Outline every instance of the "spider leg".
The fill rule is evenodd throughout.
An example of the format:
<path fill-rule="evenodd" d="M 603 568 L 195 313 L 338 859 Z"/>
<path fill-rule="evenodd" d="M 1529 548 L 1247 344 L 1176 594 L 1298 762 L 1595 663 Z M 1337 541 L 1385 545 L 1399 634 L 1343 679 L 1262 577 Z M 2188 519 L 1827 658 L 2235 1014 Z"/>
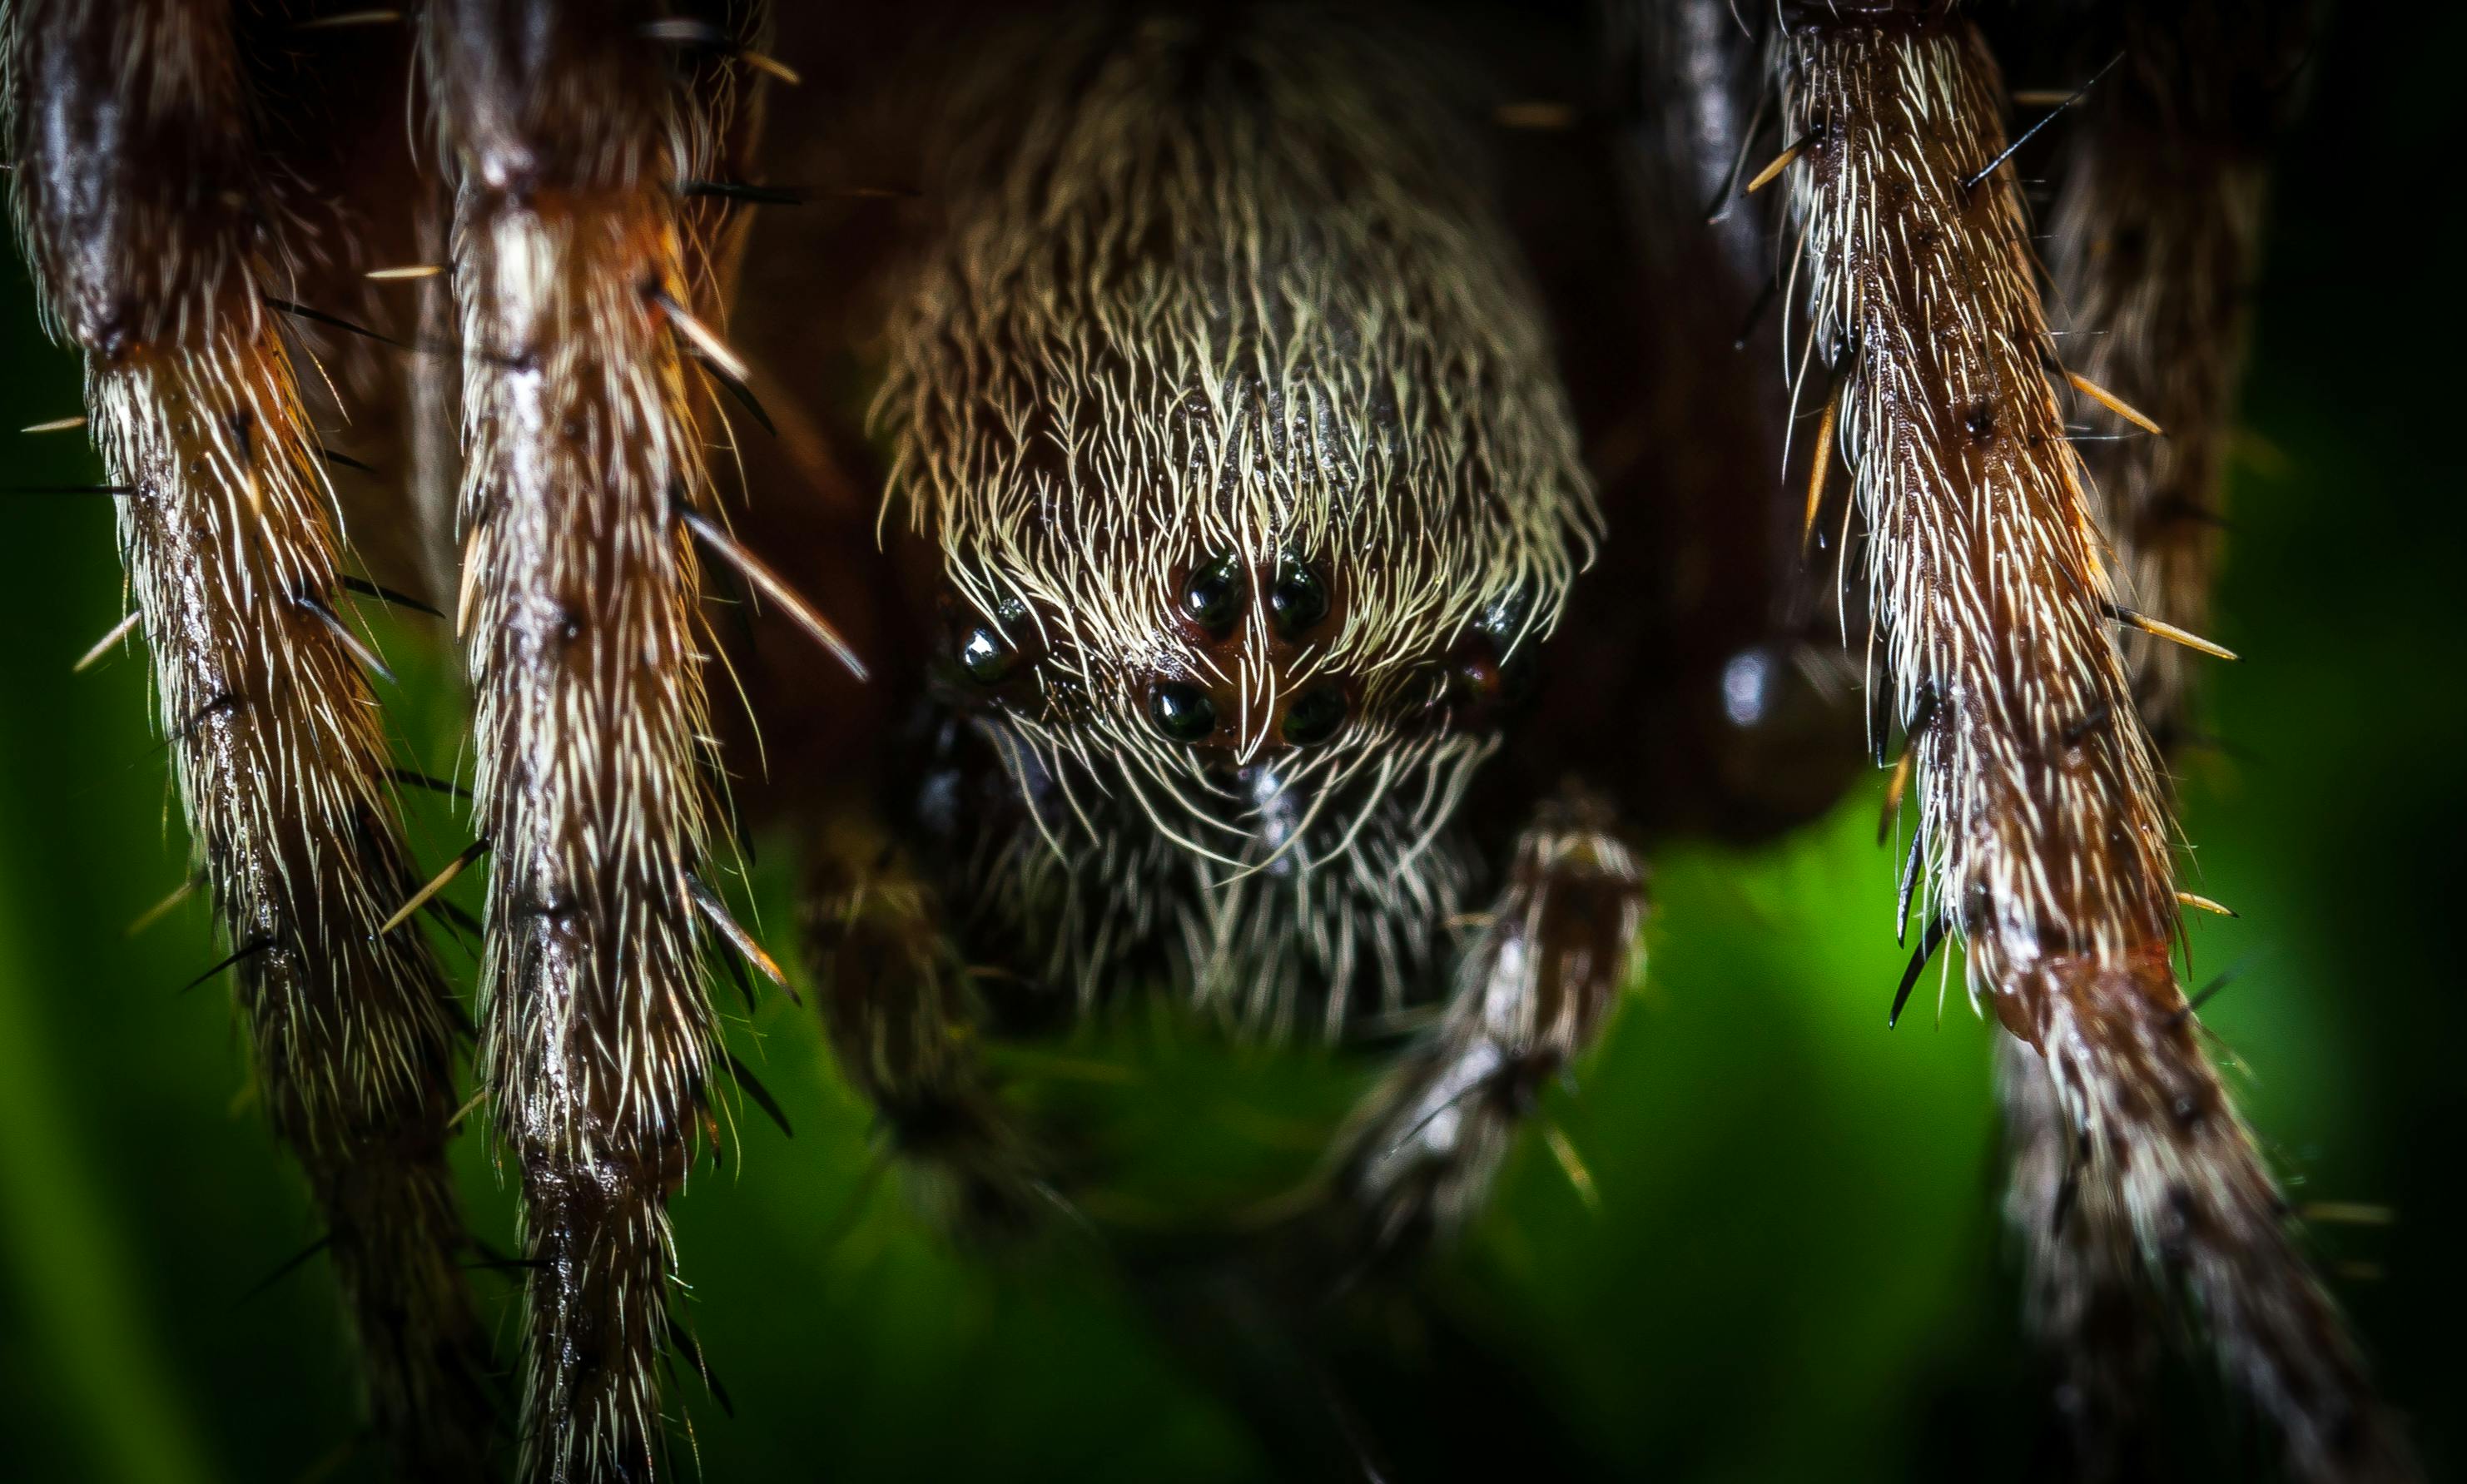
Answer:
<path fill-rule="evenodd" d="M 344 587 L 332 493 L 269 296 L 286 292 L 303 233 L 260 158 L 247 69 L 227 5 L 160 0 L 106 6 L 36 0 L 10 12 L 5 56 L 11 99 L 14 208 L 51 331 L 83 352 L 88 419 L 117 502 L 120 541 L 197 856 L 224 929 L 265 1108 L 308 1178 L 366 1368 L 375 1429 L 416 1477 L 466 1478 L 482 1470 L 494 1429 L 487 1351 L 456 1260 L 464 1240 L 446 1159 L 457 1012 L 419 935 L 378 929 L 415 887 L 387 781 L 390 759 Z"/>
<path fill-rule="evenodd" d="M 2277 1427 L 2291 1472 L 2310 1479 L 2392 1478 L 2411 1472 L 2336 1310 L 2298 1252 L 2278 1193 L 2206 1055 L 2169 959 L 2178 926 L 2169 805 L 2110 624 L 2117 599 L 2058 393 L 2061 374 L 2039 300 L 2021 202 L 2001 125 L 2002 89 L 1988 51 L 1966 20 L 1935 4 L 1849 17 L 1814 5 L 1792 8 L 1773 55 L 1794 160 L 1785 170 L 1816 350 L 1840 381 L 1840 441 L 1871 538 L 1868 579 L 1899 717 L 1912 728 L 1932 929 L 1965 940 L 1972 984 L 2043 1061 L 2071 1147 L 2071 1196 L 2048 1219 L 2083 1223 L 2142 1276 L 2177 1282 L 2194 1302 L 2227 1376 Z"/>
<path fill-rule="evenodd" d="M 2078 445 L 2096 513 L 2134 608 L 2183 628 L 2207 633 L 2229 432 L 2245 326 L 2244 302 L 2257 263 L 2269 155 L 2303 36 L 2304 6 L 2221 7 L 2203 0 L 2125 9 L 2071 59 L 2076 76 L 2089 77 L 2120 50 L 2121 59 L 2073 106 L 2051 229 L 2051 280 L 2070 368 L 2133 413 L 2107 411 L 2089 393 L 2075 398 L 2077 420 L 2092 431 Z M 2102 1477 L 2120 1469 L 2158 1353 L 2157 1338 L 2138 1319 L 2134 1254 L 2121 1230 L 2074 1218 L 2073 1139 L 2042 1058 L 2014 1043 L 1998 1062 L 2013 1167 L 2006 1210 L 2029 1258 L 2026 1317 L 2059 1366 L 2058 1410 L 2083 1473 Z M 2186 734 L 2197 653 L 2148 633 L 2123 633 L 2125 665 L 2142 719 L 2163 753 Z"/>
<path fill-rule="evenodd" d="M 2004 1215 L 2028 1254 L 2024 1303 L 2026 1323 L 2048 1346 L 2057 1368 L 2051 1407 L 2068 1455 L 2061 1474 L 2092 1480 L 2139 1476 L 2130 1466 L 2148 1441 L 2135 1425 L 2161 1356 L 2159 1331 L 2147 1321 L 2130 1232 L 2112 1223 L 2092 1224 L 2072 1211 L 2081 1192 L 2075 1161 L 2078 1136 L 2042 1056 L 2019 1038 L 2004 1037 L 1997 1048 L 1996 1068 L 2008 1165 Z"/>
<path fill-rule="evenodd" d="M 1373 1090 L 1345 1138 L 1338 1192 L 1363 1222 L 1359 1243 L 1372 1254 L 1404 1249 L 1455 1229 L 1481 1209 L 1513 1135 L 1530 1113 L 1544 1084 L 1566 1071 L 1597 1035 L 1634 966 L 1645 905 L 1642 866 L 1613 827 L 1607 805 L 1573 794 L 1540 810 L 1519 838 L 1509 872 L 1485 927 L 1459 967 L 1457 986 L 1437 1033 Z"/>
<path fill-rule="evenodd" d="M 423 59 L 455 193 L 450 263 L 463 356 L 462 597 L 456 611 L 477 704 L 475 790 L 480 830 L 494 851 L 486 919 L 484 1063 L 499 1123 L 520 1162 L 529 1283 L 521 1475 L 527 1479 L 649 1478 L 665 1459 L 656 1362 L 678 1327 L 668 1299 L 674 1247 L 666 1209 L 712 1116 L 711 1075 L 721 1055 L 701 974 L 694 882 L 705 866 L 713 805 L 696 762 L 708 727 L 696 551 L 686 517 L 713 506 L 705 445 L 711 415 L 690 358 L 727 367 L 720 332 L 725 258 L 714 216 L 681 204 L 678 184 L 717 172 L 753 134 L 742 49 L 763 19 L 754 6 L 681 21 L 652 3 L 608 7 L 540 0 L 441 0 L 424 11 Z"/>
<path fill-rule="evenodd" d="M 2131 607 L 2169 623 L 2207 633 L 2232 405 L 2242 354 L 2248 295 L 2258 262 L 2271 145 L 2289 109 L 2308 7 L 2286 3 L 2226 7 L 2209 0 L 2183 0 L 2169 6 L 2126 8 L 2110 33 L 2123 57 L 2078 103 L 2050 229 L 2053 297 L 2063 310 L 2067 367 L 2164 431 L 2159 436 L 2083 394 L 2074 407 L 2092 433 L 2079 446 L 2100 524 L 2116 551 Z M 2197 652 L 2137 629 L 2123 634 L 2126 663 L 2144 720 L 2163 748 L 2183 735 Z"/>
<path fill-rule="evenodd" d="M 1001 1104 L 997 1084 L 981 1054 L 989 1007 L 944 930 L 938 897 L 876 830 L 844 820 L 822 832 L 804 925 L 821 973 L 820 1010 L 843 1076 L 876 1111 L 891 1149 L 929 1180 L 928 1203 L 962 1234 L 1023 1228 L 1064 1200 L 1039 1172 L 1040 1159 L 1015 1116 Z"/>

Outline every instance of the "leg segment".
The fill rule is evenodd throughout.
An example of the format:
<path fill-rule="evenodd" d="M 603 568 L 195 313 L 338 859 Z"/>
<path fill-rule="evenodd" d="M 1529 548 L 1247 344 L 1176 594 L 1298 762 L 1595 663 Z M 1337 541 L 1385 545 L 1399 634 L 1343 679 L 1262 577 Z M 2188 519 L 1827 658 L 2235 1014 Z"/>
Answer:
<path fill-rule="evenodd" d="M 2091 51 L 2122 56 L 2077 107 L 2052 225 L 2051 273 L 2072 369 L 2165 430 L 2158 437 L 2081 402 L 2095 433 L 2078 445 L 2102 529 L 2117 554 L 2129 605 L 2174 625 L 2207 633 L 2228 438 L 2243 338 L 2247 289 L 2256 269 L 2270 146 L 2303 36 L 2300 4 L 2229 8 L 2189 0 L 2169 7 L 2126 7 Z M 2075 1143 L 2044 1059 L 2011 1043 L 1998 1062 L 2014 1172 L 2005 1208 L 2030 1259 L 2025 1316 L 2058 1366 L 2057 1413 L 2083 1477 L 2106 1477 L 2131 1467 L 2132 1428 L 2159 1347 L 2138 1312 L 2135 1258 L 2127 1227 L 2079 1219 Z M 2123 654 L 2140 716 L 2164 753 L 2191 724 L 2193 652 L 2154 636 L 2128 630 Z"/>
<path fill-rule="evenodd" d="M 487 1072 L 502 1128 L 520 1158 L 531 1282 L 524 1383 L 526 1479 L 648 1478 L 665 1458 L 654 1362 L 671 1335 L 668 1200 L 684 1179 L 706 1111 L 716 1045 L 699 965 L 692 878 L 705 858 L 711 811 L 695 753 L 707 731 L 697 565 L 683 515 L 711 497 L 687 348 L 714 346 L 718 278 L 678 209 L 677 183 L 708 175 L 718 142 L 735 136 L 739 65 L 724 40 L 752 16 L 720 17 L 678 43 L 659 7 L 450 0 L 426 10 L 425 56 L 456 191 L 451 262 L 464 352 L 463 592 L 458 613 L 477 701 L 476 790 L 481 827 L 495 855 L 486 921 Z"/>
<path fill-rule="evenodd" d="M 1459 986 L 1437 1035 L 1378 1088 L 1357 1118 L 1340 1177 L 1342 1197 L 1368 1224 L 1360 1241 L 1373 1252 L 1397 1249 L 1456 1228 L 1481 1209 L 1516 1127 L 1529 1114 L 1543 1085 L 1566 1069 L 1597 1035 L 1633 966 L 1644 911 L 1643 870 L 1611 827 L 1606 807 L 1575 798 L 1549 807 L 1524 831 L 1491 919 L 1459 970 Z"/>
<path fill-rule="evenodd" d="M 2216 554 L 2225 458 L 2245 326 L 2244 308 L 2258 259 L 2269 149 L 2304 41 L 2302 5 L 2184 3 L 2129 9 L 2116 28 L 2123 59 L 2083 100 L 2051 227 L 2054 298 L 2066 310 L 2070 368 L 2132 406 L 2165 432 L 2152 437 L 2085 402 L 2095 436 L 2080 445 L 2098 516 L 2120 558 L 2129 606 L 2181 627 L 2207 633 L 2210 569 Z M 2138 630 L 2124 635 L 2127 666 L 2144 720 L 2163 748 L 2184 731 L 2192 651 Z"/>
<path fill-rule="evenodd" d="M 1056 1199 L 980 1053 L 986 1020 L 981 1001 L 944 927 L 935 894 L 876 832 L 845 821 L 824 832 L 805 927 L 821 972 L 821 1012 L 844 1078 L 876 1110 L 893 1149 L 931 1181 L 927 1199 L 950 1225 L 963 1233 L 1019 1228 Z"/>
<path fill-rule="evenodd" d="M 2160 1338 L 2146 1316 L 2129 1227 L 2078 1220 L 2072 1209 L 2080 1195 L 2076 1135 L 2042 1056 L 2019 1038 L 2005 1037 L 1998 1046 L 1996 1075 L 2002 1097 L 2009 1167 L 2004 1214 L 2026 1253 L 2024 1322 L 2047 1341 L 2055 1369 L 2052 1408 L 2066 1456 L 2048 1475 L 2094 1481 L 2143 1475 L 2131 1452 L 2141 1443 L 2139 1400 L 2156 1379 Z"/>
<path fill-rule="evenodd" d="M 2041 1053 L 2073 1140 L 2065 1220 L 2089 1224 L 2151 1274 L 2179 1281 L 2203 1315 L 2229 1377 L 2279 1427 L 2291 1469 L 2304 1478 L 2383 1477 L 2407 1472 L 2337 1314 L 2294 1246 L 2277 1194 L 2206 1057 L 2169 962 L 2176 911 L 2168 806 L 2107 619 L 2116 598 L 2064 419 L 2016 182 L 2003 156 L 2001 83 L 1975 32 L 1940 6 L 1879 7 L 1856 19 L 1814 4 L 1795 9 L 1775 53 L 1792 164 L 1791 207 L 1814 349 L 1840 380 L 1842 447 L 1870 535 L 1869 583 L 1901 718 L 1913 728 L 1932 920 L 1965 938 L 1972 978 L 2011 1031 Z"/>
<path fill-rule="evenodd" d="M 89 420 L 119 502 L 121 542 L 197 853 L 229 939 L 260 1087 L 275 1128 L 302 1162 L 328 1227 L 328 1246 L 363 1351 L 377 1432 L 415 1477 L 467 1478 L 481 1471 L 493 1429 L 486 1347 L 455 1260 L 463 1237 L 443 1152 L 452 1092 L 453 1005 L 418 933 L 377 932 L 414 885 L 384 780 L 389 760 L 342 593 L 331 499 L 284 347 L 263 300 L 285 247 L 283 218 L 260 172 L 241 62 L 225 5 L 133 0 L 126 5 L 27 4 L 13 11 L 7 39 L 17 214 L 53 328 L 85 352 Z"/>

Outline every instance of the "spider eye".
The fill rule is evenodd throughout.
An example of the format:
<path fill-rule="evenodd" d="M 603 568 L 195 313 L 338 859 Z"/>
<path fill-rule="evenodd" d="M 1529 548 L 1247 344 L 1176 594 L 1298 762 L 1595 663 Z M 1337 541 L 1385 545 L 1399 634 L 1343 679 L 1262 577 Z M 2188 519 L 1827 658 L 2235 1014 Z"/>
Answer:
<path fill-rule="evenodd" d="M 1271 614 L 1279 632 L 1288 638 L 1297 637 L 1318 624 L 1328 613 L 1330 604 L 1326 588 L 1321 577 L 1307 565 L 1289 557 L 1280 562 L 1268 598 Z"/>
<path fill-rule="evenodd" d="M 1198 686 L 1184 683 L 1167 683 L 1157 686 L 1151 694 L 1149 709 L 1152 721 L 1163 735 L 1174 741 L 1193 743 L 1206 739 L 1216 731 L 1216 717 L 1213 705 L 1207 693 Z"/>
<path fill-rule="evenodd" d="M 997 629 L 987 624 L 979 624 L 968 631 L 960 645 L 959 663 L 974 682 L 988 686 L 999 684 L 1010 675 L 1018 657 L 1016 651 Z"/>
<path fill-rule="evenodd" d="M 1344 724 L 1348 709 L 1342 688 L 1332 685 L 1324 685 L 1304 690 L 1288 705 L 1282 726 L 1285 742 L 1295 746 L 1310 746 L 1329 740 Z"/>
<path fill-rule="evenodd" d="M 1519 618 L 1511 614 L 1494 625 L 1488 615 L 1476 623 L 1476 638 L 1459 646 L 1452 658 L 1441 694 L 1446 704 L 1460 708 L 1465 718 L 1488 726 L 1525 709 L 1538 688 L 1538 644 L 1535 635 L 1528 633 L 1512 653 L 1502 658 L 1497 647 L 1512 641 Z"/>
<path fill-rule="evenodd" d="M 1242 570 L 1232 556 L 1220 556 L 1196 568 L 1188 579 L 1183 596 L 1184 611 L 1204 629 L 1219 636 L 1230 629 L 1240 615 L 1245 597 Z"/>

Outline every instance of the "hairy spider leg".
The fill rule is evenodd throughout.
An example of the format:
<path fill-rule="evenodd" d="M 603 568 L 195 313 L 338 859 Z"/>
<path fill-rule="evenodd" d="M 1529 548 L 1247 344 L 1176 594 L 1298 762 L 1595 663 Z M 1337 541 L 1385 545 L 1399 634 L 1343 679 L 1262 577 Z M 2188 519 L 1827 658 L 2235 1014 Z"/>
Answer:
<path fill-rule="evenodd" d="M 223 929 L 265 1109 L 307 1176 L 364 1364 L 374 1431 L 411 1477 L 466 1479 L 482 1468 L 496 1431 L 487 1350 L 457 1264 L 464 1241 L 445 1158 L 458 1013 L 423 940 L 378 928 L 413 887 L 364 647 L 348 621 L 334 498 L 270 296 L 289 294 L 310 240 L 260 158 L 260 109 L 230 6 L 209 0 L 36 1 L 11 11 L 6 45 L 11 97 L 42 100 L 12 119 L 13 198 L 51 331 L 84 354 L 89 425 L 118 496 L 120 539 L 198 863 Z"/>
<path fill-rule="evenodd" d="M 463 593 L 456 608 L 476 705 L 474 791 L 479 832 L 493 845 L 486 921 L 484 1070 L 500 1129 L 519 1158 L 528 1280 L 520 1476 L 536 1480 L 649 1478 L 667 1459 L 656 1362 L 670 1343 L 700 1359 L 669 1302 L 674 1248 L 667 1212 L 706 1127 L 717 1137 L 712 1073 L 722 1062 L 700 960 L 708 925 L 695 900 L 711 848 L 713 798 L 701 767 L 708 735 L 700 569 L 687 516 L 716 508 L 706 449 L 713 417 L 693 359 L 729 369 L 723 341 L 727 201 L 679 196 L 676 183 L 739 171 L 755 127 L 746 54 L 766 20 L 760 6 L 729 4 L 682 21 L 650 3 L 617 8 L 545 0 L 446 0 L 424 11 L 421 47 L 453 200 L 449 259 L 461 350 Z"/>
<path fill-rule="evenodd" d="M 2072 1143 L 2065 1174 L 2075 1189 L 2057 1213 L 2188 1291 L 2227 1376 L 2277 1427 L 2289 1469 L 2307 1480 L 2406 1476 L 2406 1450 L 2374 1397 L 2342 1317 L 2297 1250 L 2282 1201 L 2201 1046 L 2169 958 L 2179 929 L 2170 802 L 2110 621 L 2120 610 L 2086 473 L 2065 423 L 2061 373 L 2037 286 L 2019 187 L 2003 139 L 2002 81 L 1985 43 L 1966 18 L 1930 3 L 1847 15 L 1818 5 L 1791 7 L 1770 51 L 1788 137 L 1815 136 L 1785 173 L 1812 343 L 1845 377 L 1839 432 L 1858 507 L 1871 533 L 1867 579 L 1899 718 L 1934 717 L 1912 741 L 1925 865 L 1924 913 L 1965 943 L 1971 988 L 2035 1054 Z"/>

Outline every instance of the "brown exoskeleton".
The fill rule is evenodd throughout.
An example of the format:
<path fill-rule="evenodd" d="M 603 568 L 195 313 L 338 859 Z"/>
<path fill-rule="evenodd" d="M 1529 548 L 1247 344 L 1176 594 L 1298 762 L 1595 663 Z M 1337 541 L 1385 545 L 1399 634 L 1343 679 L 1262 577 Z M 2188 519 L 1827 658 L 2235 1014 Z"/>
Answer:
<path fill-rule="evenodd" d="M 1590 8 L 921 5 L 822 16 L 746 1 L 433 0 L 414 16 L 213 0 L 18 0 L 5 35 L 14 206 L 51 327 L 84 355 L 88 406 L 204 879 L 218 908 L 272 1121 L 308 1173 L 367 1359 L 374 1422 L 407 1473 L 459 1479 L 492 1468 L 500 1436 L 441 1156 L 459 1099 L 444 978 L 407 919 L 430 895 L 403 849 L 314 417 L 338 405 L 407 478 L 350 526 L 450 591 L 475 708 L 473 864 L 488 871 L 479 1077 L 521 1178 L 529 1283 L 517 1468 L 528 1478 L 647 1477 L 666 1460 L 656 1361 L 676 1343 L 667 1204 L 705 1135 L 721 1049 L 702 967 L 713 943 L 778 973 L 714 888 L 722 747 L 707 672 L 733 645 L 779 781 L 758 798 L 807 846 L 818 999 L 845 1073 L 965 1220 L 1030 1221 L 1070 1198 L 1068 1170 L 985 1070 L 980 1046 L 1136 993 L 1168 993 L 1244 1036 L 1337 1040 L 1425 1011 L 1430 1022 L 1354 1117 L 1312 1198 L 1257 1234 L 1308 1287 L 1410 1255 L 1472 1214 L 1538 1091 L 1592 1043 L 1634 968 L 1649 834 L 1768 835 L 1813 816 L 1897 732 L 1894 796 L 1916 806 L 1901 910 L 1917 946 L 1901 995 L 1957 939 L 1974 1001 L 1999 1020 L 2033 1322 L 2064 1357 L 2082 1470 L 2096 1473 L 2141 1383 L 2155 1287 L 2179 1286 L 2299 1478 L 2401 1478 L 2411 1467 L 2205 1052 L 2171 962 L 2182 893 L 2162 767 L 2204 614 L 2210 507 L 2267 152 L 2301 16 L 2215 2 L 1970 15 L 1937 0 L 1782 5 L 1748 24 L 1713 0 Z M 2047 272 L 2028 237 L 1996 52 L 2073 79 Z M 411 90 L 419 147 L 405 158 L 396 89 L 320 83 L 339 48 Z M 715 584 L 758 605 L 750 640 L 714 633 L 704 599 Z M 798 219 L 775 181 L 849 191 Z M 2150 437 L 2077 444 L 2072 417 Z"/>

